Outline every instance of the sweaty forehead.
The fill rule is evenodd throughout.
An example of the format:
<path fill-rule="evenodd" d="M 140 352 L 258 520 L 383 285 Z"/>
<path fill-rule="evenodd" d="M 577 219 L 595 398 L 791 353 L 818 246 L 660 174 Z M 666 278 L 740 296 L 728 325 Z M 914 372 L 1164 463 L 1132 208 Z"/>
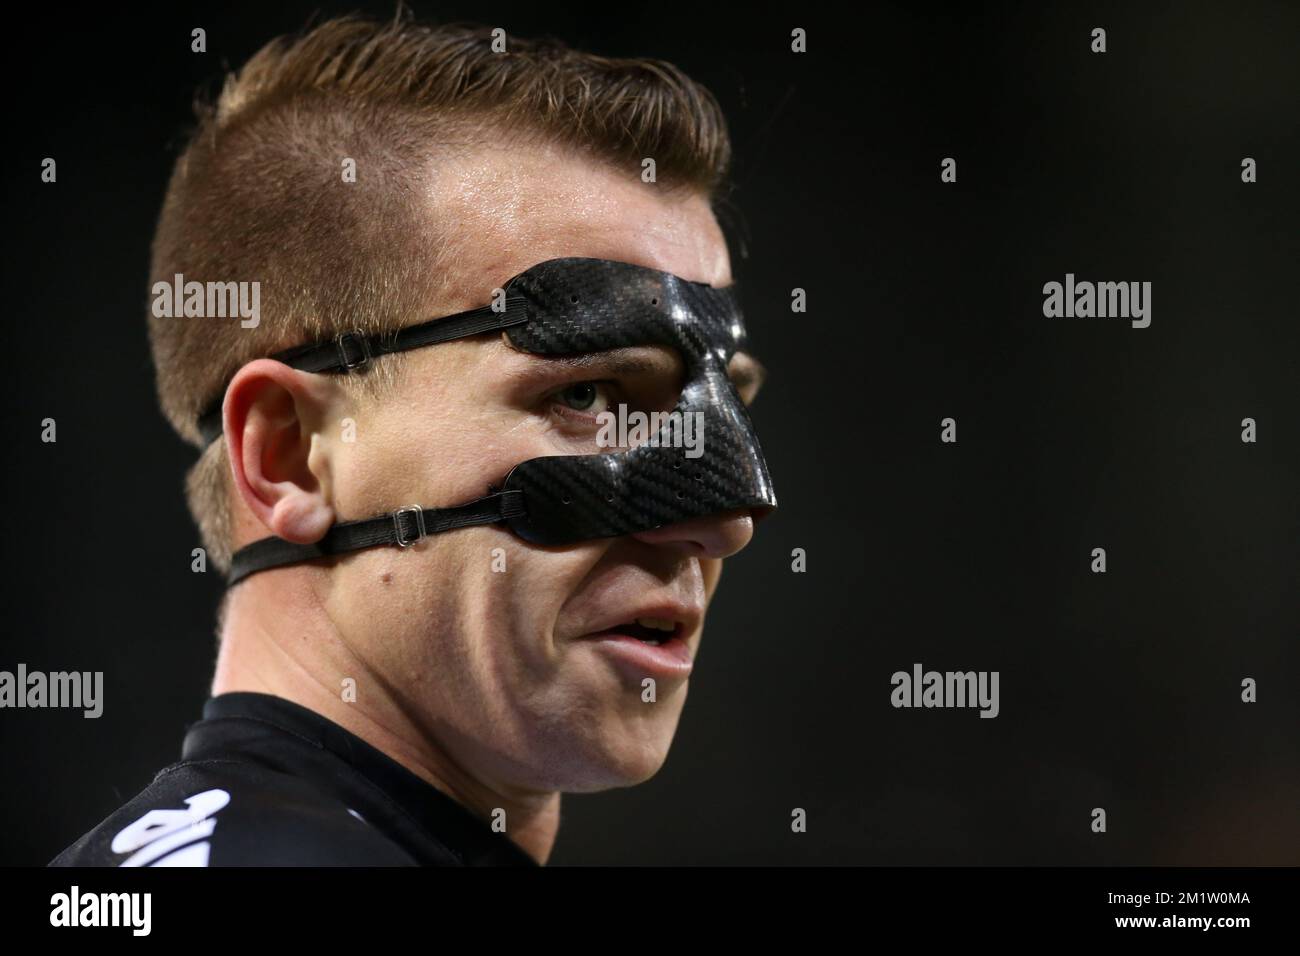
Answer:
<path fill-rule="evenodd" d="M 444 243 L 440 261 L 454 305 L 481 302 L 485 291 L 542 260 L 564 257 L 585 257 L 633 263 L 720 288 L 732 282 L 727 244 L 706 196 L 697 192 L 677 192 L 658 184 L 641 182 L 640 169 L 619 169 L 553 145 L 521 145 L 470 149 L 430 164 L 425 197 L 434 228 Z"/>

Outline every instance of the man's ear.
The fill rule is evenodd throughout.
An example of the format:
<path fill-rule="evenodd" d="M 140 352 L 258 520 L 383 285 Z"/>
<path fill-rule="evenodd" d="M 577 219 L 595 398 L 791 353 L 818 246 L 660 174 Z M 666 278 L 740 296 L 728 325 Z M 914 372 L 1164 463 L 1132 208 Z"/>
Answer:
<path fill-rule="evenodd" d="M 300 372 L 272 359 L 258 359 L 243 366 L 228 385 L 223 405 L 223 422 L 233 480 L 240 497 L 256 519 L 273 535 L 295 543 L 318 542 L 335 521 L 327 456 L 313 453 L 313 441 L 319 438 L 333 387 L 321 376 Z"/>

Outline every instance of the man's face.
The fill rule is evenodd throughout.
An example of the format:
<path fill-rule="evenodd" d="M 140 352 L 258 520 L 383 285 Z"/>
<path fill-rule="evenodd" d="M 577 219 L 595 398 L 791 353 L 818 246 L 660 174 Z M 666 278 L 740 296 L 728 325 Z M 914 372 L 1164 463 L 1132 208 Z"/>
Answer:
<path fill-rule="evenodd" d="M 645 617 L 672 621 L 693 657 L 699 652 L 704 612 L 719 579 L 721 559 L 747 545 L 753 531 L 749 512 L 737 512 L 632 535 L 552 548 L 527 544 L 500 527 L 476 527 L 430 537 L 410 550 L 372 549 L 341 563 L 325 606 L 350 648 L 399 701 L 404 713 L 444 749 L 462 772 L 500 791 L 588 791 L 636 783 L 653 775 L 665 760 L 685 700 L 690 666 L 656 666 L 643 644 L 593 635 Z M 647 412 L 672 410 L 682 386 L 683 362 L 672 350 L 651 345 L 586 356 L 581 364 L 517 351 L 498 335 L 407 352 L 397 395 L 356 407 L 356 441 L 334 446 L 329 479 L 340 516 L 367 516 L 403 505 L 450 506 L 484 495 L 515 465 L 533 457 L 599 453 L 596 415 L 621 403 Z M 443 261 L 452 263 L 448 295 L 411 321 L 484 305 L 508 278 L 547 258 L 578 256 L 624 261 L 722 287 L 732 282 L 725 240 L 704 197 L 667 198 L 660 188 L 568 155 L 535 149 L 485 152 L 434 169 L 428 189 L 428 215 L 455 238 Z M 732 363 L 733 378 L 752 379 L 755 365 L 742 353 Z"/>

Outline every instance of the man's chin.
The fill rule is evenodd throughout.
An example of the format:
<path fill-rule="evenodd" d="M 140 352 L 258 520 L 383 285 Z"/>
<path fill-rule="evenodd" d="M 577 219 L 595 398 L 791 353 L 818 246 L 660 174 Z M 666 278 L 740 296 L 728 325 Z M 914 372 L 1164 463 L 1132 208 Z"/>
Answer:
<path fill-rule="evenodd" d="M 633 786 L 646 782 L 657 774 L 666 761 L 672 743 L 672 733 L 665 733 L 661 739 L 611 739 L 598 749 L 585 753 L 568 777 L 557 789 L 570 793 L 588 793 Z"/>
<path fill-rule="evenodd" d="M 617 770 L 609 769 L 602 773 L 594 773 L 560 788 L 561 792 L 570 793 L 594 793 L 636 786 L 653 778 L 664 762 L 659 760 L 653 767 L 646 769 L 621 768 Z"/>

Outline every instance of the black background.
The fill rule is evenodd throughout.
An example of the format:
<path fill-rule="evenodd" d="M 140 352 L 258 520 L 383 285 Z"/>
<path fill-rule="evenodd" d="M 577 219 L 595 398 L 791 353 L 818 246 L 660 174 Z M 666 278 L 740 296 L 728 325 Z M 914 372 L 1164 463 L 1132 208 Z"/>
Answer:
<path fill-rule="evenodd" d="M 728 115 L 737 156 L 735 267 L 757 351 L 773 373 L 754 411 L 782 506 L 722 577 L 677 740 L 662 773 L 638 788 L 567 798 L 553 863 L 1247 864 L 1300 862 L 1300 701 L 1296 698 L 1300 457 L 1296 264 L 1300 259 L 1300 5 L 1285 3 L 968 5 L 951 14 L 887 4 L 825 13 L 808 4 L 653 4 L 412 4 L 423 18 L 480 20 L 518 35 L 552 34 L 597 53 L 669 58 L 714 91 Z M 180 489 L 193 455 L 157 412 L 146 335 L 148 242 L 193 99 L 271 38 L 323 15 L 392 4 L 242 3 L 81 9 L 50 5 L 9 26 L 5 63 L 7 148 L 3 391 L 8 435 L 3 510 L 5 624 L 0 669 L 105 671 L 105 716 L 89 721 L 73 711 L 0 711 L 0 864 L 44 864 L 176 758 L 185 722 L 197 719 L 211 673 L 219 577 L 190 573 L 194 531 Z M 935 670 L 1000 670 L 1002 712 L 892 709 L 890 675 L 917 662 Z M 1123 319 L 1045 319 L 1041 287 L 1070 271 L 1080 279 L 1153 282 L 1152 326 L 1135 330 Z M 808 29 L 809 53 L 789 52 L 793 26 Z M 809 312 L 789 312 L 791 288 L 808 289 Z M 957 418 L 958 444 L 939 443 L 943 417 Z M 1241 678 L 1259 681 L 1259 703 L 1240 702 Z M 958 183 L 940 183 L 939 161 L 958 159 Z M 1090 53 L 1090 30 L 1107 28 L 1108 53 Z M 1241 418 L 1257 419 L 1258 444 L 1240 442 Z M 192 27 L 207 29 L 208 53 L 190 53 Z M 58 160 L 58 184 L 39 181 L 44 156 Z M 1242 157 L 1258 160 L 1259 182 L 1241 183 Z M 1090 551 L 1107 549 L 1108 573 L 1090 573 Z M 58 443 L 40 442 L 43 418 L 58 420 Z M 807 833 L 790 832 L 793 807 L 807 809 Z M 1096 806 L 1108 810 L 1108 833 L 1089 830 Z M 807 549 L 807 573 L 790 571 L 794 547 Z"/>

